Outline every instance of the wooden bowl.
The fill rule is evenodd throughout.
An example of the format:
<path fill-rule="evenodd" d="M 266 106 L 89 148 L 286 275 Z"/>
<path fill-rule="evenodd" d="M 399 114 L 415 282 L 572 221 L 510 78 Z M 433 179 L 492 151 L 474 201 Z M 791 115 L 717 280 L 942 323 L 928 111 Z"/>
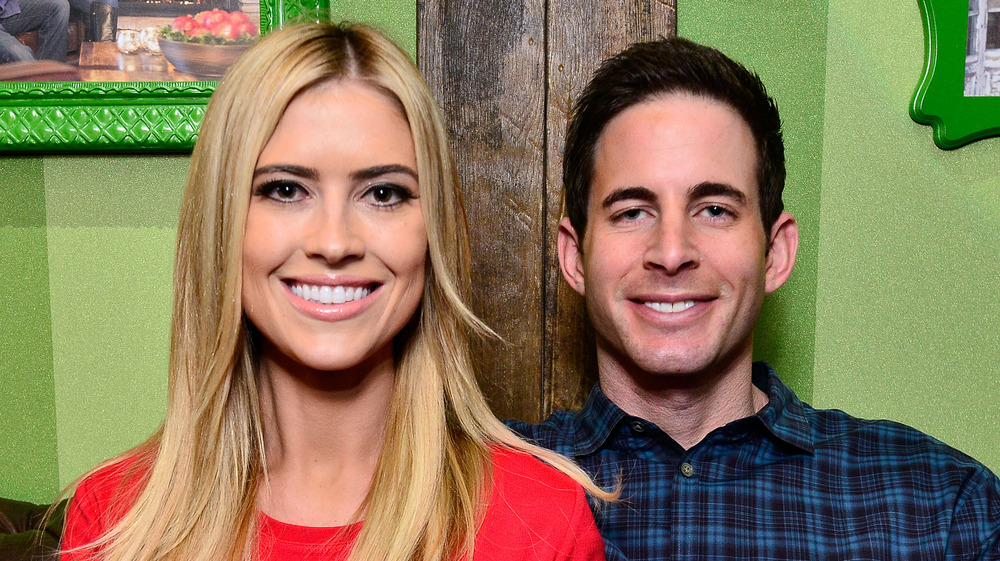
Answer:
<path fill-rule="evenodd" d="M 252 45 L 250 44 L 215 45 L 174 41 L 168 40 L 161 37 L 158 41 L 162 53 L 166 58 L 178 71 L 213 80 L 221 78 L 230 65 Z"/>

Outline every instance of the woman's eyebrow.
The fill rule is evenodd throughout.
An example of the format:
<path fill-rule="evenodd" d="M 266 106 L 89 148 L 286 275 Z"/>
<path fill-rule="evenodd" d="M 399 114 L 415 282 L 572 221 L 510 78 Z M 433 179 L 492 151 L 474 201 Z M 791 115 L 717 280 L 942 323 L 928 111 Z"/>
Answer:
<path fill-rule="evenodd" d="M 270 165 L 255 169 L 253 175 L 254 179 L 261 175 L 276 173 L 285 173 L 301 177 L 312 180 L 316 180 L 319 176 L 317 170 L 308 167 L 293 165 L 278 164 L 276 165 Z"/>
<path fill-rule="evenodd" d="M 374 166 L 355 171 L 351 173 L 351 179 L 355 181 L 361 181 L 375 178 L 384 175 L 394 173 L 402 173 L 410 176 L 415 180 L 419 179 L 416 171 L 407 166 L 398 164 L 387 164 L 385 165 Z"/>

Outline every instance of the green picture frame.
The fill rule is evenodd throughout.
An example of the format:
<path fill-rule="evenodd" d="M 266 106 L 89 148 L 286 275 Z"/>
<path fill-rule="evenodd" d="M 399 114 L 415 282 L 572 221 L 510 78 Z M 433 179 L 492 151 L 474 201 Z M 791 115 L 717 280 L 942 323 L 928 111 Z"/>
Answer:
<path fill-rule="evenodd" d="M 987 137 L 1000 135 L 1000 96 L 965 96 L 965 85 L 967 41 L 970 13 L 968 2 L 961 0 L 918 0 L 921 10 L 925 34 L 925 64 L 923 74 L 912 100 L 910 114 L 913 121 L 932 126 L 934 144 L 943 149 L 953 149 Z"/>
<path fill-rule="evenodd" d="M 165 152 L 183 152 L 192 150 L 208 99 L 217 85 L 216 81 L 194 82 L 0 82 L 0 153 L 20 154 L 47 153 Z M 260 0 L 261 32 L 265 33 L 288 22 L 319 19 L 316 14 L 329 12 L 329 0 Z"/>

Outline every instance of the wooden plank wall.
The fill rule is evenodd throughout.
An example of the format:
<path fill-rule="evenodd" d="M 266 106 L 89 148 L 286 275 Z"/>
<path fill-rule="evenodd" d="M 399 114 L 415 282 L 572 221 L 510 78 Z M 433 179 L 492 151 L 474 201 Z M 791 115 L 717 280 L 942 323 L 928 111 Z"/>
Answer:
<path fill-rule="evenodd" d="M 480 383 L 498 416 L 538 422 L 554 409 L 578 409 L 596 379 L 593 354 L 593 340 L 581 298 L 564 283 L 558 268 L 555 238 L 561 211 L 561 156 L 570 105 L 600 61 L 633 42 L 676 34 L 676 0 L 418 0 L 418 62 L 444 112 L 462 179 L 473 247 L 473 308 L 507 342 L 485 341 L 476 348 Z"/>

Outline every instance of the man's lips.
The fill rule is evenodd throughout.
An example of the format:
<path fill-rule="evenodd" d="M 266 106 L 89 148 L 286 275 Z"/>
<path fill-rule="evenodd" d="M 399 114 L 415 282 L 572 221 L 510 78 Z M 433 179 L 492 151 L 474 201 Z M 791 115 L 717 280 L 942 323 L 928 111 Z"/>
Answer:
<path fill-rule="evenodd" d="M 705 304 L 715 300 L 714 296 L 700 294 L 696 295 L 689 294 L 687 295 L 667 296 L 659 295 L 643 295 L 634 297 L 629 299 L 633 303 L 663 314 L 678 314 L 692 309 L 701 304 Z"/>

